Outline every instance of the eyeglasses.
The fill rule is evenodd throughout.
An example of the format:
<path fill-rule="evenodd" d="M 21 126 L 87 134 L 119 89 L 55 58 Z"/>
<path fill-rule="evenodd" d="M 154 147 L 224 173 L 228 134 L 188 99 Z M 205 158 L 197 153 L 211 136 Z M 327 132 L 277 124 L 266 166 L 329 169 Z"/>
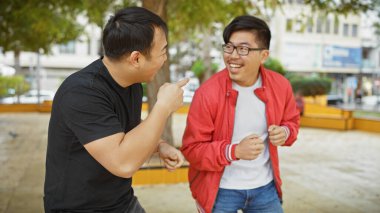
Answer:
<path fill-rule="evenodd" d="M 223 44 L 222 47 L 224 52 L 230 54 L 232 54 L 235 49 L 237 50 L 237 52 L 240 56 L 244 56 L 248 55 L 250 51 L 259 51 L 267 49 L 265 48 L 251 48 L 244 46 L 234 46 L 233 44 L 227 43 L 229 44 Z"/>

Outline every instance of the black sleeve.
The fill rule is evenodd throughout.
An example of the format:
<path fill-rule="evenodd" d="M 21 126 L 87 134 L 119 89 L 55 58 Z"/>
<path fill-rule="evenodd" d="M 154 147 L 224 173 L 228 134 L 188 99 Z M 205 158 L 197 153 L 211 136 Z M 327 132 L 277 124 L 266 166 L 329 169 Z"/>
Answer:
<path fill-rule="evenodd" d="M 67 125 L 83 145 L 98 139 L 118 133 L 123 131 L 120 122 L 116 113 L 114 112 L 112 102 L 107 97 L 99 91 L 94 90 L 90 88 L 82 88 L 80 89 L 72 90 L 64 95 L 59 107 L 64 118 L 64 120 Z"/>

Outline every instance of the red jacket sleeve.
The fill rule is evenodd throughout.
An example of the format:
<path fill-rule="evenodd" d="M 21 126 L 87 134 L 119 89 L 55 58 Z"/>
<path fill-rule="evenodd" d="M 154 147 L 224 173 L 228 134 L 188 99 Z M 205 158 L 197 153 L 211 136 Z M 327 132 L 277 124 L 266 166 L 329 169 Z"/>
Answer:
<path fill-rule="evenodd" d="M 290 84 L 289 81 L 287 85 L 286 96 L 286 102 L 283 114 L 283 117 L 280 125 L 282 126 L 286 126 L 289 130 L 289 135 L 284 145 L 282 146 L 290 146 L 296 141 L 299 129 L 300 123 L 300 117 L 299 112 L 296 107 L 296 103 L 294 98 L 292 89 Z"/>
<path fill-rule="evenodd" d="M 202 92 L 198 90 L 194 96 L 190 107 L 187 119 L 187 123 L 184 134 L 181 151 L 182 151 L 185 157 L 190 164 L 190 166 L 200 171 L 222 171 L 225 166 L 230 164 L 226 157 L 226 151 L 231 142 L 224 140 L 214 140 L 215 126 L 214 120 L 217 112 L 216 111 L 218 106 L 210 103 L 210 99 L 206 98 Z"/>

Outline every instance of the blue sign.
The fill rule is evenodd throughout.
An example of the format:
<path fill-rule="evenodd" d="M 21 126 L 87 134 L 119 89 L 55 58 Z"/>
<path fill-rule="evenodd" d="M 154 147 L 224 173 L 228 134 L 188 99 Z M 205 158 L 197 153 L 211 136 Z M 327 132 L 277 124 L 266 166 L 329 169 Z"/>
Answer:
<path fill-rule="evenodd" d="M 323 58 L 323 67 L 328 68 L 358 68 L 358 70 L 361 66 L 362 60 L 362 49 L 360 48 L 349 48 L 338 46 L 324 46 L 322 58 Z"/>

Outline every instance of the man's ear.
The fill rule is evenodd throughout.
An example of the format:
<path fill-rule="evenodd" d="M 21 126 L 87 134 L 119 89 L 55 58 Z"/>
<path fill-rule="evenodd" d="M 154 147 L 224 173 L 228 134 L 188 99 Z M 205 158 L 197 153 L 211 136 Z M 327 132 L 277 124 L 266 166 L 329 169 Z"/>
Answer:
<path fill-rule="evenodd" d="M 137 66 L 135 67 L 139 66 L 139 62 L 141 55 L 142 54 L 138 51 L 133 51 L 129 56 L 128 58 L 129 62 L 132 66 Z"/>
<path fill-rule="evenodd" d="M 269 50 L 263 50 L 260 55 L 261 55 L 261 62 L 262 64 L 266 61 L 269 56 Z"/>

